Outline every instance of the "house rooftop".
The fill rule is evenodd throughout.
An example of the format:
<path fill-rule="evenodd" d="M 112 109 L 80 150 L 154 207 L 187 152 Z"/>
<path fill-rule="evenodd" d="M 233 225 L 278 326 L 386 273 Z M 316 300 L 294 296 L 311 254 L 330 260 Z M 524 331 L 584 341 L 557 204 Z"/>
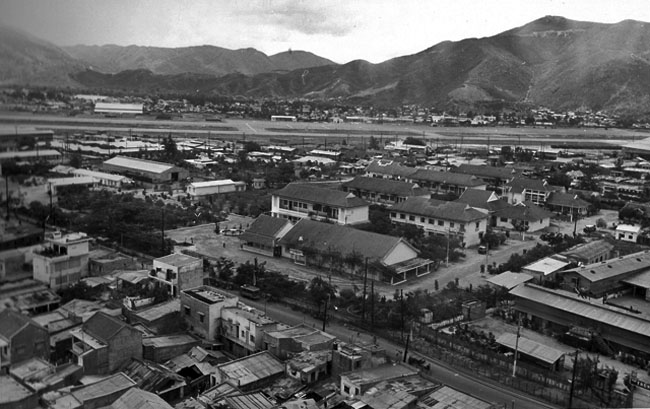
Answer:
<path fill-rule="evenodd" d="M 354 252 L 374 260 L 382 260 L 401 242 L 408 244 L 400 238 L 381 234 L 363 231 L 349 227 L 315 221 L 307 219 L 302 219 L 294 225 L 292 229 L 280 240 L 281 245 L 292 246 L 296 248 L 303 248 L 307 247 L 324 250 L 329 249 L 339 252 L 344 255 Z"/>
<path fill-rule="evenodd" d="M 448 386 L 441 386 L 441 387 L 421 397 L 416 405 L 416 409 L 448 409 L 452 408 L 475 409 L 490 409 L 495 408 L 493 404 L 479 399 L 450 387 Z"/>
<path fill-rule="evenodd" d="M 176 253 L 154 259 L 154 263 L 158 262 L 174 266 L 175 267 L 183 267 L 187 265 L 201 261 L 201 259 L 183 254 L 179 253 Z"/>
<path fill-rule="evenodd" d="M 30 323 L 40 327 L 40 326 L 28 317 L 27 316 L 12 310 L 5 310 L 0 312 L 0 335 L 6 339 L 11 339 L 17 332 Z"/>
<path fill-rule="evenodd" d="M 199 182 L 194 182 L 189 185 L 195 188 L 200 188 L 220 186 L 226 186 L 235 184 L 238 185 L 245 185 L 245 182 L 241 181 L 234 181 L 230 179 L 224 179 L 220 180 L 216 180 Z"/>
<path fill-rule="evenodd" d="M 273 193 L 273 195 L 282 198 L 292 199 L 344 208 L 351 208 L 368 206 L 367 202 L 351 193 L 322 187 L 314 184 L 298 183 L 292 183 Z"/>
<path fill-rule="evenodd" d="M 451 220 L 461 222 L 469 222 L 478 220 L 482 220 L 487 218 L 486 214 L 464 203 L 443 201 L 434 199 L 430 199 L 419 197 L 412 197 L 401 203 L 394 205 L 391 210 L 395 211 L 444 220 Z"/>
<path fill-rule="evenodd" d="M 507 271 L 500 274 L 494 276 L 487 279 L 487 283 L 488 282 L 496 286 L 502 287 L 508 290 L 510 290 L 518 285 L 532 280 L 533 278 L 531 275 L 523 273 L 518 273 Z"/>
<path fill-rule="evenodd" d="M 202 286 L 196 288 L 184 290 L 181 292 L 183 293 L 205 303 L 212 304 L 218 303 L 223 301 L 228 298 L 233 298 L 234 296 L 228 294 L 220 291 L 216 288 L 208 286 Z"/>
<path fill-rule="evenodd" d="M 414 173 L 417 169 L 404 166 L 402 166 L 399 162 L 391 160 L 382 160 L 384 159 L 371 162 L 366 169 L 366 173 L 374 173 L 387 175 L 400 177 L 405 178 L 409 176 Z"/>
<path fill-rule="evenodd" d="M 219 370 L 227 378 L 238 382 L 239 386 L 244 386 L 272 376 L 280 374 L 284 372 L 284 364 L 268 352 L 265 351 L 226 363 L 218 365 Z"/>
<path fill-rule="evenodd" d="M 442 172 L 430 169 L 419 169 L 408 177 L 409 180 L 418 181 L 424 181 L 449 185 L 453 185 L 469 187 L 478 187 L 486 184 L 484 181 L 472 175 L 448 172 Z"/>
<path fill-rule="evenodd" d="M 180 312 L 180 299 L 174 299 L 169 301 L 163 302 L 135 312 L 136 316 L 147 321 L 154 321 L 163 317 L 167 315 L 172 314 L 176 312 Z"/>
<path fill-rule="evenodd" d="M 630 254 L 616 258 L 611 259 L 574 268 L 566 271 L 566 273 L 573 272 L 579 274 L 583 277 L 592 282 L 607 279 L 615 276 L 628 274 L 643 271 L 650 268 L 650 251 L 646 250 L 645 251 Z"/>
<path fill-rule="evenodd" d="M 455 173 L 459 173 L 472 175 L 483 178 L 490 178 L 503 179 L 504 182 L 517 176 L 522 173 L 513 168 L 498 167 L 481 165 L 462 164 L 457 167 L 450 170 Z"/>
<path fill-rule="evenodd" d="M 426 196 L 430 195 L 429 189 L 421 188 L 415 183 L 401 181 L 381 178 L 357 176 L 353 180 L 343 183 L 342 186 L 348 189 L 357 189 L 371 192 L 375 192 L 400 196 Z"/>
<path fill-rule="evenodd" d="M 178 334 L 174 335 L 170 335 L 164 336 L 143 338 L 142 342 L 143 346 L 150 346 L 158 348 L 170 347 L 173 346 L 190 344 L 199 342 L 199 340 L 188 334 Z"/>
<path fill-rule="evenodd" d="M 266 215 L 261 215 L 253 221 L 248 229 L 242 234 L 240 238 L 242 241 L 255 242 L 261 242 L 270 246 L 272 245 L 274 239 L 286 226 L 290 224 L 289 220 L 281 218 L 273 217 Z"/>
<path fill-rule="evenodd" d="M 104 165 L 110 165 L 133 170 L 142 171 L 149 173 L 157 173 L 161 174 L 174 168 L 174 165 L 162 162 L 158 162 L 149 160 L 139 159 L 121 156 L 118 156 L 104 161 Z"/>
<path fill-rule="evenodd" d="M 588 260 L 592 258 L 600 255 L 604 253 L 609 253 L 614 247 L 614 245 L 604 240 L 595 240 L 593 241 L 579 244 L 572 247 L 561 253 L 560 254 L 568 258 L 573 259 L 586 259 Z"/>
<path fill-rule="evenodd" d="M 173 409 L 173 407 L 160 397 L 154 393 L 148 392 L 138 388 L 131 388 L 108 407 L 111 409 Z"/>
<path fill-rule="evenodd" d="M 549 364 L 555 364 L 564 354 L 564 352 L 548 346 L 539 343 L 530 339 L 520 336 L 517 342 L 517 334 L 509 333 L 505 333 L 496 338 L 497 343 L 513 350 L 518 349 L 521 353 L 525 354 Z"/>
<path fill-rule="evenodd" d="M 541 273 L 544 275 L 548 275 L 561 270 L 566 267 L 570 264 L 570 262 L 552 257 L 547 257 L 527 265 L 522 268 L 522 270 Z"/>
<path fill-rule="evenodd" d="M 246 318 L 249 321 L 257 325 L 266 325 L 271 324 L 277 322 L 264 316 L 260 312 L 252 311 L 241 306 L 233 306 L 231 307 L 225 307 L 222 312 L 222 316 L 227 312 Z"/>
<path fill-rule="evenodd" d="M 341 374 L 341 377 L 345 377 L 356 384 L 361 385 L 370 384 L 417 375 L 418 371 L 411 367 L 399 363 L 395 365 L 389 364 L 373 368 L 352 371 Z"/>
<path fill-rule="evenodd" d="M 135 384 L 136 383 L 123 373 L 120 372 L 109 377 L 88 385 L 79 387 L 76 389 L 72 390 L 71 395 L 81 403 L 88 401 L 113 394 L 121 391 L 125 391 L 137 385 Z"/>
<path fill-rule="evenodd" d="M 0 405 L 4 406 L 21 400 L 33 394 L 29 389 L 22 385 L 11 376 L 3 375 L 0 378 Z M 6 407 L 12 407 L 11 405 Z"/>

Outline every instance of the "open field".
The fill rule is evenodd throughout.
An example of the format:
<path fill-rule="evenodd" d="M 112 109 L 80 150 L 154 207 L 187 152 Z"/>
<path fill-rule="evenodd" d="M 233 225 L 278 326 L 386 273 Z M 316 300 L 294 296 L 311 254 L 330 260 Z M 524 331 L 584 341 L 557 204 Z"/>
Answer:
<path fill-rule="evenodd" d="M 643 138 L 650 137 L 650 132 L 638 130 L 594 128 L 490 127 L 467 128 L 461 127 L 431 127 L 425 124 L 391 124 L 288 122 L 273 122 L 268 120 L 226 119 L 222 122 L 212 122 L 194 119 L 157 120 L 153 117 L 144 116 L 135 118 L 108 118 L 101 116 L 88 116 L 72 117 L 41 114 L 2 112 L 0 116 L 0 124 L 5 124 L 11 127 L 30 126 L 46 129 L 53 129 L 57 133 L 91 131 L 102 131 L 126 135 L 130 133 L 155 135 L 171 133 L 175 136 L 184 136 L 190 138 L 205 138 L 235 140 L 242 139 L 267 142 L 271 139 L 282 139 L 293 145 L 305 143 L 312 144 L 320 144 L 326 141 L 334 142 L 338 139 L 350 142 L 358 142 L 367 137 L 373 136 L 380 139 L 403 139 L 409 136 L 417 136 L 432 144 L 485 144 L 489 141 L 492 146 L 507 145 L 547 146 L 562 142 L 595 142 L 610 144 L 614 147 Z"/>

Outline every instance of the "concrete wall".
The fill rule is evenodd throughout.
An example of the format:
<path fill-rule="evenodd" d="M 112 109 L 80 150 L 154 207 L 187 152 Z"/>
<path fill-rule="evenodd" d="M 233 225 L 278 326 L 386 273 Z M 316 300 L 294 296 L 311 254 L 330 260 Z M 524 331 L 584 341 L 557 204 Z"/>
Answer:
<path fill-rule="evenodd" d="M 47 330 L 30 322 L 26 327 L 17 333 L 10 341 L 9 354 L 10 352 L 10 363 L 17 363 L 35 357 L 40 357 L 48 360 L 50 355 L 49 335 Z"/>
<path fill-rule="evenodd" d="M 133 358 L 142 359 L 142 333 L 134 328 L 128 327 L 124 327 L 111 341 L 108 347 L 108 369 L 111 374 L 113 372 L 128 362 Z"/>

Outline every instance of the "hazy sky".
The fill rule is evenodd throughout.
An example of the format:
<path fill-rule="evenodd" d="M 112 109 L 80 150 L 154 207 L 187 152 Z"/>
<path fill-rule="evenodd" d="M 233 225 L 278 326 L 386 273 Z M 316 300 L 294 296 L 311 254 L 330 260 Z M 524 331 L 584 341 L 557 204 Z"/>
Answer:
<path fill-rule="evenodd" d="M 309 51 L 343 64 L 353 59 L 364 59 L 377 63 L 393 57 L 419 52 L 442 41 L 489 36 L 519 26 L 546 15 L 556 15 L 578 20 L 612 23 L 627 19 L 650 22 L 650 2 L 645 0 L 431 0 L 126 0 L 0 0 L 0 23 L 16 27 L 59 45 L 90 44 L 109 44 L 172 47 L 208 44 L 233 49 L 252 47 L 271 55 L 288 49 Z"/>

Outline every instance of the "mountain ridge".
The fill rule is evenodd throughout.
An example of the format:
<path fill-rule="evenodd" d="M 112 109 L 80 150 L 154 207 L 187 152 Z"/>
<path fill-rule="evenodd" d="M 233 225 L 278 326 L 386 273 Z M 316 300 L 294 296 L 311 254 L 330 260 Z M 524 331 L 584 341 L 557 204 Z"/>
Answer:
<path fill-rule="evenodd" d="M 417 53 L 393 58 L 376 64 L 356 59 L 345 64 L 323 64 L 307 67 L 313 54 L 300 51 L 286 52 L 268 56 L 254 49 L 234 50 L 238 54 L 254 56 L 253 61 L 260 61 L 256 69 L 265 71 L 254 74 L 252 68 L 239 68 L 240 60 L 223 58 L 218 62 L 223 69 L 218 76 L 209 70 L 198 73 L 177 72 L 173 74 L 161 74 L 181 67 L 180 62 L 208 66 L 216 61 L 221 51 L 230 57 L 232 51 L 213 46 L 198 46 L 199 53 L 190 58 L 181 50 L 170 59 L 145 59 L 141 66 L 113 73 L 103 73 L 66 55 L 65 61 L 78 70 L 67 70 L 69 80 L 84 87 L 129 90 L 147 92 L 163 90 L 261 98 L 301 98 L 324 99 L 338 98 L 352 103 L 387 106 L 418 104 L 448 109 L 460 109 L 513 107 L 518 104 L 540 105 L 559 110 L 569 110 L 583 107 L 615 113 L 648 115 L 650 110 L 650 24 L 632 19 L 613 24 L 578 21 L 556 16 L 547 16 L 492 36 L 441 42 Z M 133 45 L 133 55 L 126 53 L 125 60 L 136 61 L 142 49 Z M 61 70 L 71 67 L 61 63 Z"/>

